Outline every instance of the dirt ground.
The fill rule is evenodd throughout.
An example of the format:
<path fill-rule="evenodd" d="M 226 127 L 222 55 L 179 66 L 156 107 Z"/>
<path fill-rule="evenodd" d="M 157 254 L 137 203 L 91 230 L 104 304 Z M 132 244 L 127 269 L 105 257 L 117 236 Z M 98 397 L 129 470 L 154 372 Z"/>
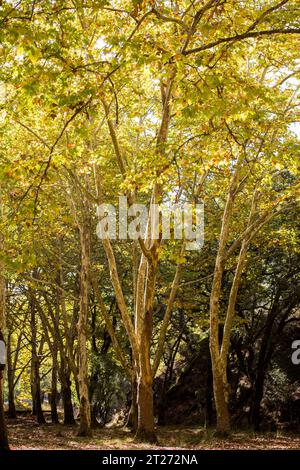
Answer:
<path fill-rule="evenodd" d="M 93 430 L 93 438 L 81 438 L 76 436 L 76 426 L 68 426 L 48 424 L 44 425 L 37 425 L 31 415 L 13 420 L 8 420 L 9 439 L 12 450 L 106 450 L 157 449 L 179 449 L 228 450 L 232 449 L 241 450 L 257 450 L 262 449 L 275 450 L 300 449 L 300 435 L 276 434 L 277 433 L 261 434 L 239 432 L 233 433 L 231 437 L 225 440 L 213 438 L 213 433 L 199 428 L 185 428 L 163 427 L 158 429 L 159 446 L 153 446 L 134 442 L 133 436 L 128 430 L 121 428 L 101 428 Z"/>

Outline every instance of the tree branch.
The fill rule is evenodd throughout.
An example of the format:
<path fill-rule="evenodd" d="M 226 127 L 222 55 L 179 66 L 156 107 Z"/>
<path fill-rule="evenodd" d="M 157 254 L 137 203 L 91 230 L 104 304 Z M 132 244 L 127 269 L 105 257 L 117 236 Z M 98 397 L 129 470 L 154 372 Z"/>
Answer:
<path fill-rule="evenodd" d="M 277 28 L 277 29 L 257 31 L 247 31 L 241 34 L 236 34 L 238 35 L 218 39 L 218 40 L 203 45 L 198 47 L 183 51 L 181 52 L 184 56 L 199 52 L 211 49 L 218 45 L 223 43 L 227 43 L 239 41 L 249 38 L 253 38 L 281 34 L 300 34 L 300 28 L 291 28 L 287 29 L 281 28 Z"/>

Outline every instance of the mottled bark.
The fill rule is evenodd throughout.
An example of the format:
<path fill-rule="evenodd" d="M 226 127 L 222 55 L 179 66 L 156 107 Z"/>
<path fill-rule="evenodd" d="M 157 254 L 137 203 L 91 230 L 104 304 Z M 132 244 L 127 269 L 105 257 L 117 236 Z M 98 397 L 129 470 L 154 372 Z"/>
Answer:
<path fill-rule="evenodd" d="M 151 343 L 153 324 L 153 307 L 156 279 L 157 266 L 154 261 L 153 264 L 147 266 L 147 275 L 145 278 L 144 314 L 137 314 L 140 319 L 136 326 L 136 332 L 138 340 L 139 350 L 137 373 L 137 396 L 138 418 L 136 437 L 140 441 L 157 442 L 155 430 L 154 414 L 153 409 L 153 378 L 151 366 Z M 139 308 L 139 300 L 141 292 L 137 288 L 137 308 Z"/>
<path fill-rule="evenodd" d="M 89 305 L 89 284 L 90 262 L 90 229 L 89 222 L 85 216 L 80 228 L 81 252 L 80 292 L 80 309 L 78 325 L 78 378 L 79 388 L 80 410 L 80 425 L 78 433 L 79 436 L 91 436 L 91 410 L 89 398 L 88 375 L 87 328 L 87 324 Z"/>
<path fill-rule="evenodd" d="M 142 442 L 149 442 L 156 443 L 157 441 L 154 422 L 153 403 L 152 376 L 142 372 L 139 376 L 138 381 L 137 399 L 138 405 L 138 425 L 136 435 L 136 439 Z"/>
<path fill-rule="evenodd" d="M 214 398 L 215 402 L 217 418 L 217 432 L 221 435 L 225 435 L 229 433 L 230 429 L 230 425 L 228 407 L 228 392 L 226 380 L 226 361 L 222 360 L 221 356 L 219 338 L 219 305 L 221 293 L 222 279 L 224 270 L 225 262 L 226 244 L 228 240 L 230 223 L 235 195 L 240 175 L 242 158 L 240 158 L 237 163 L 228 192 L 222 219 L 222 223 L 219 241 L 219 245 L 216 260 L 210 298 L 210 349 L 212 366 Z"/>

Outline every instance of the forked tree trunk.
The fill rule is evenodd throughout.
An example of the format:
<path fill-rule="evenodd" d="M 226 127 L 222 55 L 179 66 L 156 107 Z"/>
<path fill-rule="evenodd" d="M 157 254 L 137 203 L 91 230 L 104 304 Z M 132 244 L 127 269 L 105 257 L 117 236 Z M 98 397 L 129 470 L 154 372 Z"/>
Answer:
<path fill-rule="evenodd" d="M 110 276 L 115 293 L 116 299 L 123 323 L 129 339 L 132 351 L 133 372 L 136 376 L 137 384 L 137 397 L 138 419 L 136 437 L 140 441 L 157 442 L 154 419 L 153 406 L 153 380 L 159 364 L 169 318 L 169 313 L 164 319 L 162 332 L 159 339 L 159 347 L 156 355 L 153 369 L 152 370 L 150 359 L 152 332 L 152 326 L 153 306 L 157 269 L 159 241 L 157 239 L 152 245 L 151 238 L 152 223 L 156 222 L 149 216 L 146 234 L 144 239 L 138 238 L 140 248 L 142 252 L 138 272 L 136 268 L 137 264 L 136 252 L 133 258 L 134 283 L 133 294 L 135 311 L 134 316 L 135 322 L 133 326 L 132 319 L 127 307 L 120 280 L 113 248 L 108 237 L 103 237 L 102 241 L 109 265 L 110 271 Z M 161 83 L 162 111 L 161 121 L 156 140 L 156 154 L 163 155 L 167 139 L 170 120 L 170 104 L 173 84 L 176 73 L 176 67 L 171 66 L 170 75 L 166 81 Z M 102 100 L 108 127 L 121 175 L 126 179 L 126 162 L 123 156 L 114 125 L 109 114 L 109 107 L 103 94 Z M 162 191 L 160 183 L 155 183 L 152 192 L 151 203 L 161 203 Z M 103 203 L 102 188 L 102 183 L 95 165 L 95 179 L 98 203 Z M 129 198 L 130 203 L 134 202 L 134 197 L 132 193 Z M 172 286 L 172 296 L 176 289 Z M 101 217 L 99 212 L 99 223 Z M 106 320 L 107 326 L 110 323 Z"/>

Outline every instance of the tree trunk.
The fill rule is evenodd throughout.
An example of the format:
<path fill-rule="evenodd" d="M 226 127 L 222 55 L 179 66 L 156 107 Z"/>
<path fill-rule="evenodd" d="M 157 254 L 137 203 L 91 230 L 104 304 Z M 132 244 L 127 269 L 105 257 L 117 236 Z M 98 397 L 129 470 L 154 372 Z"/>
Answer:
<path fill-rule="evenodd" d="M 8 395 L 8 417 L 11 419 L 16 419 L 17 417 L 16 409 L 15 405 L 14 396 L 14 392 L 12 388 L 9 388 Z"/>
<path fill-rule="evenodd" d="M 31 384 L 31 394 L 32 408 L 31 412 L 32 416 L 36 416 L 36 407 L 35 398 L 34 398 L 36 394 L 35 389 L 34 382 L 33 369 L 31 366 L 31 372 L 30 376 Z"/>
<path fill-rule="evenodd" d="M 138 408 L 138 425 L 136 435 L 136 439 L 143 442 L 157 443 L 157 439 L 155 431 L 153 404 L 152 375 L 146 375 L 145 373 L 139 375 L 138 380 L 137 398 Z"/>
<path fill-rule="evenodd" d="M 87 339 L 87 323 L 89 304 L 89 282 L 90 260 L 90 229 L 89 222 L 84 216 L 84 220 L 80 228 L 81 252 L 80 292 L 80 308 L 78 326 L 78 375 L 80 402 L 80 425 L 78 433 L 79 436 L 91 436 L 91 411 L 89 398 L 88 377 Z"/>
<path fill-rule="evenodd" d="M 63 401 L 64 415 L 64 425 L 72 425 L 76 424 L 74 416 L 74 413 L 72 401 L 72 396 L 70 386 L 62 386 L 61 391 Z"/>
<path fill-rule="evenodd" d="M 230 420 L 228 406 L 228 396 L 227 385 L 224 381 L 224 376 L 223 371 L 216 367 L 214 373 L 214 377 L 213 386 L 215 405 L 216 409 L 217 421 L 216 431 L 218 436 L 222 437 L 226 437 L 230 432 Z"/>
<path fill-rule="evenodd" d="M 31 352 L 32 356 L 31 363 L 31 380 L 32 402 L 33 405 L 32 412 L 34 416 L 35 414 L 37 423 L 41 424 L 45 424 L 45 419 L 42 411 L 41 400 L 40 378 L 39 371 L 39 361 L 37 351 L 37 334 L 36 323 L 35 306 L 31 292 L 30 299 L 31 319 L 30 323 L 32 336 L 31 337 Z"/>
<path fill-rule="evenodd" d="M 151 263 L 147 263 L 146 271 L 144 271 L 144 266 L 145 258 L 142 256 L 139 275 L 141 277 L 138 283 L 136 293 L 137 298 L 136 313 L 136 328 L 138 340 L 139 354 L 137 368 L 137 395 L 138 417 L 138 425 L 136 435 L 136 439 L 140 441 L 156 443 L 157 439 L 155 431 L 153 399 L 153 378 L 151 364 L 151 343 L 153 324 L 153 303 L 155 290 L 157 266 L 156 260 Z M 143 272 L 147 273 L 143 283 Z"/>
<path fill-rule="evenodd" d="M 156 442 L 153 406 L 153 380 L 160 360 L 161 350 L 165 336 L 166 329 L 163 331 L 154 366 L 152 371 L 150 358 L 151 342 L 152 337 L 153 307 L 157 269 L 159 241 L 152 242 L 151 238 L 152 222 L 154 222 L 150 215 L 147 225 L 147 231 L 144 241 L 139 237 L 139 245 L 142 252 L 139 268 L 137 273 L 137 261 L 135 252 L 133 264 L 134 274 L 133 278 L 134 284 L 133 291 L 135 324 L 133 325 L 131 316 L 128 310 L 119 277 L 115 256 L 109 238 L 104 237 L 102 241 L 109 265 L 111 279 L 122 320 L 129 339 L 132 351 L 134 372 L 137 379 L 137 394 L 138 422 L 136 436 L 137 440 Z M 170 107 L 172 92 L 172 87 L 176 73 L 176 67 L 172 67 L 170 75 L 166 81 L 161 84 L 162 106 L 163 110 L 159 129 L 156 141 L 156 153 L 162 155 L 165 150 L 171 114 Z M 121 173 L 126 178 L 126 169 L 118 139 L 113 123 L 109 115 L 109 108 L 103 95 L 102 101 L 111 138 Z M 155 183 L 152 191 L 151 202 L 161 203 L 162 189 L 160 183 Z M 102 204 L 102 191 L 101 180 L 95 166 L 95 179 L 98 202 Z M 163 323 L 166 328 L 169 320 L 168 315 Z M 177 293 L 174 285 L 171 293 Z M 131 194 L 130 203 L 134 199 Z"/>
<path fill-rule="evenodd" d="M 231 180 L 226 199 L 225 207 L 223 213 L 221 230 L 219 238 L 219 245 L 216 259 L 210 298 L 210 349 L 212 369 L 214 395 L 217 417 L 217 433 L 221 435 L 225 435 L 229 433 L 230 429 L 229 415 L 227 403 L 227 397 L 226 368 L 227 354 L 224 361 L 221 360 L 221 351 L 219 337 L 219 307 L 222 288 L 222 281 L 225 264 L 224 262 L 226 250 L 226 244 L 228 240 L 230 223 L 234 200 L 240 173 L 242 161 L 241 155 L 238 159 L 234 173 Z"/>
<path fill-rule="evenodd" d="M 34 400 L 36 409 L 36 419 L 37 423 L 41 424 L 45 424 L 46 422 L 43 413 L 42 408 L 41 397 L 41 393 L 39 379 L 38 380 L 38 386 L 36 387 Z"/>
<path fill-rule="evenodd" d="M 4 413 L 3 391 L 3 375 L 1 370 L 0 373 L 0 450 L 9 450 L 8 437 L 6 423 Z"/>
<path fill-rule="evenodd" d="M 137 397 L 138 419 L 136 438 L 140 441 L 156 443 L 157 439 L 155 431 L 153 399 L 153 380 L 150 359 L 150 344 L 152 332 L 152 309 L 147 310 L 144 319 L 142 334 L 139 343 L 140 350 L 139 351 L 139 360 L 137 378 Z"/>
<path fill-rule="evenodd" d="M 9 450 L 8 437 L 6 424 L 4 412 L 3 391 L 3 373 L 4 372 L 0 371 L 0 450 Z M 3 340 L 3 335 L 5 327 L 5 316 L 6 288 L 5 279 L 3 273 L 3 267 L 0 261 L 0 339 Z M 2 242 L 3 242 L 1 234 L 0 235 L 0 248 L 2 248 Z"/>
<path fill-rule="evenodd" d="M 224 366 L 221 361 L 219 350 L 219 340 L 218 325 L 213 325 L 215 319 L 211 316 L 210 350 L 212 371 L 213 383 L 213 389 L 216 412 L 217 423 L 216 430 L 218 436 L 225 437 L 230 433 L 230 421 L 228 407 L 228 389 L 225 369 L 224 371 Z M 212 324 L 214 327 L 214 334 L 212 334 Z M 215 330 L 215 329 L 217 330 L 217 335 Z"/>
<path fill-rule="evenodd" d="M 9 418 L 14 419 L 17 417 L 16 412 L 14 396 L 14 373 L 12 364 L 11 345 L 11 336 L 12 335 L 8 334 L 7 349 L 7 369 L 8 391 L 8 405 L 9 403 L 8 414 Z"/>
<path fill-rule="evenodd" d="M 57 376 L 58 372 L 57 353 L 57 348 L 54 344 L 53 347 L 52 367 L 51 384 L 51 401 L 50 399 L 51 407 L 51 421 L 56 424 L 60 422 L 59 421 L 57 409 Z"/>
<path fill-rule="evenodd" d="M 126 426 L 130 428 L 132 431 L 136 433 L 137 429 L 138 421 L 138 417 L 137 396 L 137 383 L 135 375 L 131 383 L 131 404 L 127 419 Z"/>
<path fill-rule="evenodd" d="M 74 417 L 74 413 L 72 401 L 71 382 L 70 377 L 70 373 L 69 369 L 65 365 L 62 360 L 60 377 L 61 385 L 61 393 L 63 402 L 64 416 L 64 425 L 72 425 L 76 424 Z"/>

